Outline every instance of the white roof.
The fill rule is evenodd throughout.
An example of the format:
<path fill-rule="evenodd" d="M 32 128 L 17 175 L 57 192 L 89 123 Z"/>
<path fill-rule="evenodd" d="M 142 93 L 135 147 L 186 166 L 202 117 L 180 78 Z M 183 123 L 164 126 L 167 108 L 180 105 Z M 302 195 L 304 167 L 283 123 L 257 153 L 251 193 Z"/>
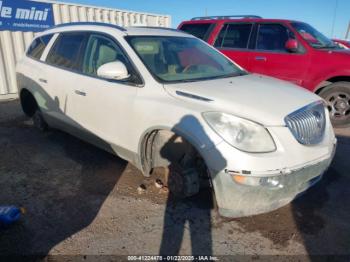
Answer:
<path fill-rule="evenodd" d="M 179 30 L 170 28 L 154 27 L 126 27 L 126 34 L 129 35 L 160 35 L 171 36 L 190 37 L 194 37 L 191 35 L 186 33 Z"/>
<path fill-rule="evenodd" d="M 145 35 L 168 36 L 190 37 L 194 37 L 193 36 L 184 32 L 180 31 L 176 29 L 169 28 L 155 27 L 137 27 L 139 26 L 131 27 L 121 27 L 116 25 L 104 23 L 88 22 L 79 22 L 75 23 L 71 23 L 58 25 L 52 28 L 42 32 L 42 34 L 53 33 L 65 32 L 70 31 L 79 31 L 77 30 L 87 31 L 91 30 L 96 31 L 101 31 L 102 28 L 106 28 L 106 32 L 113 30 L 114 32 L 118 32 L 123 35 Z"/>

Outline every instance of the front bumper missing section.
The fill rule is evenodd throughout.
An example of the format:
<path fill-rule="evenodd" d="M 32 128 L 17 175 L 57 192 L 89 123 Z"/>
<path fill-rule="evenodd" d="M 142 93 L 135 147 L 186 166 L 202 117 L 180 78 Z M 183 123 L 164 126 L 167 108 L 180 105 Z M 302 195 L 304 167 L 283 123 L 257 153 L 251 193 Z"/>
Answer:
<path fill-rule="evenodd" d="M 283 186 L 275 187 L 266 186 L 262 185 L 258 186 L 249 186 L 236 183 L 231 176 L 223 171 L 216 175 L 212 180 L 219 209 L 220 215 L 233 218 L 260 214 L 275 210 L 287 204 L 297 197 L 300 194 L 315 184 L 321 179 L 323 174 L 328 168 L 333 158 L 335 150 L 335 145 L 333 152 L 328 158 L 316 163 L 299 169 L 293 170 L 288 174 L 283 174 L 277 173 L 270 177 L 278 177 Z"/>

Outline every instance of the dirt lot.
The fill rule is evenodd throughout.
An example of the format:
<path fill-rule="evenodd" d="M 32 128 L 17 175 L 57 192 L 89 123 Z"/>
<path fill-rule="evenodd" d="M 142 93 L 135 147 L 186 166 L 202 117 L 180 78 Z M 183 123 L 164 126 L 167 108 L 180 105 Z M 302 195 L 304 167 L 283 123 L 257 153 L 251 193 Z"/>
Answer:
<path fill-rule="evenodd" d="M 178 202 L 167 201 L 167 194 L 159 191 L 154 185 L 154 179 L 145 180 L 139 171 L 126 162 L 62 132 L 56 131 L 41 133 L 32 126 L 32 122 L 23 116 L 16 101 L 0 103 L 0 205 L 12 204 L 26 208 L 27 212 L 18 224 L 0 231 L 0 254 L 43 255 L 74 255 L 78 254 L 91 255 L 157 255 L 160 251 L 164 253 L 197 254 L 232 255 L 251 255 L 254 259 L 267 255 L 303 255 L 303 259 L 312 260 L 316 257 L 308 255 L 350 255 L 350 143 L 349 130 L 339 130 L 339 144 L 334 162 L 322 181 L 288 206 L 267 214 L 239 219 L 228 220 L 218 216 L 209 193 L 204 191 L 198 196 L 186 201 Z M 147 191 L 141 195 L 137 193 L 137 188 L 142 182 L 146 185 Z"/>

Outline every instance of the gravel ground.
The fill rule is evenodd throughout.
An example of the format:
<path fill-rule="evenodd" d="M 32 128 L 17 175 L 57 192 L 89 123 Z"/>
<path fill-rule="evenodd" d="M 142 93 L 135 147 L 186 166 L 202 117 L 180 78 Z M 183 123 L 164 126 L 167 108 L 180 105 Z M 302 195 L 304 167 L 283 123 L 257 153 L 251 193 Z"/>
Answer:
<path fill-rule="evenodd" d="M 162 192 L 154 186 L 154 179 L 145 179 L 137 169 L 123 160 L 98 149 L 67 134 L 57 131 L 41 133 L 34 128 L 31 121 L 23 116 L 17 101 L 0 102 L 0 205 L 15 205 L 25 207 L 26 213 L 18 223 L 0 231 L 0 255 L 7 255 L 128 255 L 156 255 L 160 252 L 185 255 L 192 254 L 237 255 L 229 260 L 241 255 L 250 255 L 253 260 L 269 255 L 301 255 L 303 259 L 312 261 L 317 258 L 309 255 L 350 255 L 350 137 L 350 131 L 346 129 L 337 131 L 339 144 L 334 162 L 322 181 L 288 206 L 267 214 L 239 219 L 226 219 L 219 217 L 214 207 L 211 195 L 206 191 L 186 201 L 176 202 L 167 199 L 167 193 Z M 144 194 L 137 194 L 137 187 L 143 183 L 148 188 Z"/>

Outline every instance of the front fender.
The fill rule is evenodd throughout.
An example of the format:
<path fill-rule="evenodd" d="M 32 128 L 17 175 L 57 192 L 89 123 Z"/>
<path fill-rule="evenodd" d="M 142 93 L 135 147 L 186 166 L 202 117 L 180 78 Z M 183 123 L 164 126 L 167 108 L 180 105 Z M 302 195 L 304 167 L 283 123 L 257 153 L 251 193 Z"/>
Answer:
<path fill-rule="evenodd" d="M 165 130 L 173 133 L 183 138 L 194 147 L 197 151 L 203 158 L 206 162 L 206 156 L 205 152 L 207 152 L 221 142 L 222 138 L 220 137 L 213 131 L 208 126 L 202 127 L 205 123 L 193 115 L 184 115 L 177 123 L 172 126 L 166 125 L 155 125 L 145 130 L 140 137 L 138 145 L 138 159 L 137 161 L 138 165 L 145 175 L 150 171 L 148 167 L 145 166 L 144 161 L 145 157 L 146 143 L 149 135 L 156 131 L 161 130 Z"/>
<path fill-rule="evenodd" d="M 350 79 L 350 69 L 341 69 L 339 70 L 332 70 L 332 72 L 329 72 L 325 74 L 320 74 L 313 80 L 306 84 L 306 86 L 310 86 L 311 87 L 310 90 L 311 90 L 315 93 L 321 88 L 325 86 L 322 83 L 327 81 L 333 78 L 340 77 L 349 77 Z"/>

